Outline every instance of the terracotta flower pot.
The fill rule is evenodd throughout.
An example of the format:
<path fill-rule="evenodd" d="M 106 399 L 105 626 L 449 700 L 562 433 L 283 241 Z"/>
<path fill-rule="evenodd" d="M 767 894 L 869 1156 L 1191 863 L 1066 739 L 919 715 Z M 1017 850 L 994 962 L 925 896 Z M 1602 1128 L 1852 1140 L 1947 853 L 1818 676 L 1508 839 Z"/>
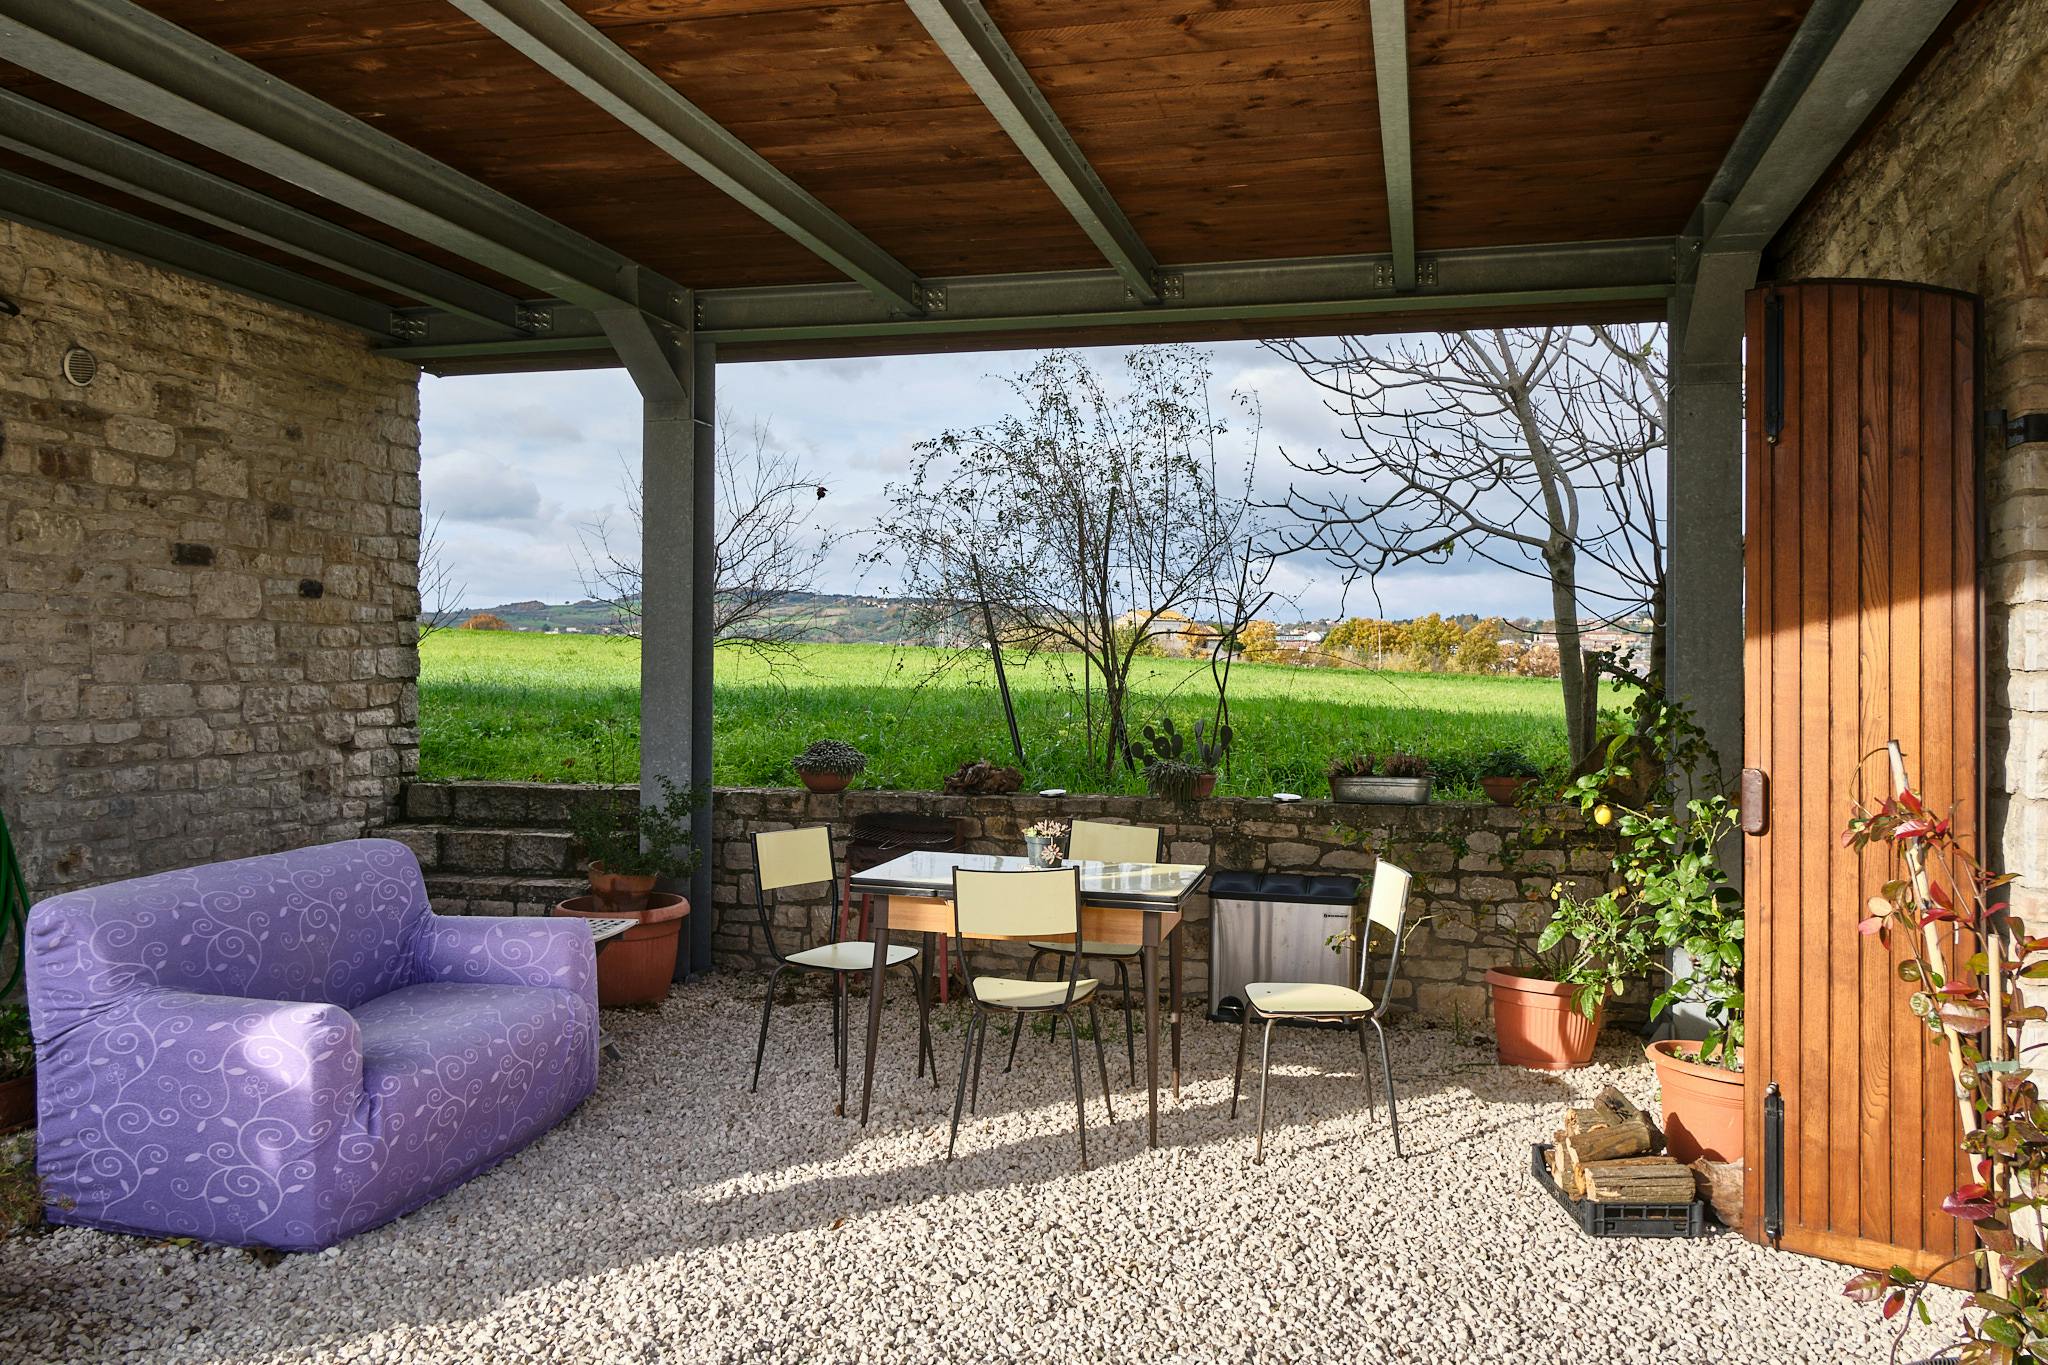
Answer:
<path fill-rule="evenodd" d="M 1496 805 L 1511 806 L 1515 804 L 1521 790 L 1531 779 L 1518 776 L 1489 776 L 1480 779 L 1480 784 L 1487 795 Z"/>
<path fill-rule="evenodd" d="M 658 1002 L 665 998 L 673 978 L 679 944 L 679 933 L 691 907 L 684 897 L 670 893 L 653 893 L 645 910 L 623 914 L 593 896 L 579 896 L 558 904 L 553 912 L 557 917 L 634 919 L 639 922 L 617 940 L 601 948 L 597 959 L 599 1004 L 604 1007 Z"/>
<path fill-rule="evenodd" d="M 1605 1007 L 1589 1020 L 1574 1007 L 1574 985 L 1532 978 L 1524 978 L 1494 969 L 1485 974 L 1492 993 L 1498 1057 L 1502 1064 L 1546 1071 L 1563 1071 L 1586 1065 L 1591 1059 Z"/>
<path fill-rule="evenodd" d="M 1194 779 L 1191 788 L 1191 794 L 1194 799 L 1207 799 L 1213 796 L 1219 774 L 1212 772 L 1198 774 Z"/>
<path fill-rule="evenodd" d="M 33 1125 L 36 1120 L 35 1073 L 31 1070 L 28 1074 L 0 1082 L 0 1132 L 7 1132 Z"/>
<path fill-rule="evenodd" d="M 653 874 L 623 874 L 606 871 L 601 862 L 592 862 L 586 871 L 593 896 L 617 915 L 635 914 L 647 908 L 659 876 Z"/>
<path fill-rule="evenodd" d="M 1697 1049 L 1697 1042 L 1670 1040 L 1649 1044 L 1644 1051 L 1656 1069 L 1661 1096 L 1664 1132 L 1669 1153 L 1686 1164 L 1703 1156 L 1713 1161 L 1734 1162 L 1745 1158 L 1744 1072 L 1682 1059 L 1675 1053 Z"/>
<path fill-rule="evenodd" d="M 808 772 L 799 770 L 798 774 L 805 787 L 813 793 L 824 794 L 836 793 L 845 790 L 850 784 L 854 775 L 845 773 Z"/>

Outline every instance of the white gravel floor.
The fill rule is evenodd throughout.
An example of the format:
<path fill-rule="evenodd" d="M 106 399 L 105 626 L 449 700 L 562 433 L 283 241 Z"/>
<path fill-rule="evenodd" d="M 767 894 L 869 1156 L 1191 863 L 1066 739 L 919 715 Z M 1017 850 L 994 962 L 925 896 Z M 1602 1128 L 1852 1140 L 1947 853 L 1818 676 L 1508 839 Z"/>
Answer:
<path fill-rule="evenodd" d="M 1565 1102 L 1611 1081 L 1648 1100 L 1652 1078 L 1637 1051 L 1613 1039 L 1595 1066 L 1561 1079 L 1495 1067 L 1489 1046 L 1423 1027 L 1393 1033 L 1410 1159 L 1397 1162 L 1384 1126 L 1363 1112 L 1354 1042 L 1331 1034 L 1278 1033 L 1266 1164 L 1253 1167 L 1250 1111 L 1227 1118 L 1234 1028 L 1192 1023 L 1182 1100 L 1162 1105 L 1162 1150 L 1145 1149 L 1142 1093 L 1112 1060 L 1119 1123 L 1104 1128 L 1099 1090 L 1090 1102 L 1092 1172 L 1076 1170 L 1067 1051 L 1028 1037 L 1016 1073 L 1003 1077 L 992 1038 L 981 1106 L 951 1166 L 942 1162 L 959 1023 L 937 1035 L 945 1090 L 912 1081 L 915 1019 L 906 999 L 891 1001 L 872 1126 L 833 1118 L 826 1007 L 814 999 L 780 1010 L 760 1095 L 745 1092 L 760 986 L 750 978 L 715 978 L 677 991 L 660 1011 L 608 1013 L 626 1060 L 607 1064 L 599 1093 L 554 1134 L 434 1206 L 321 1255 L 276 1259 L 68 1229 L 0 1243 L 0 1359 L 11 1361 L 547 1361 L 1363 1361 L 1843 1362 L 1886 1360 L 1892 1341 L 1873 1311 L 1843 1299 L 1841 1267 L 1757 1248 L 1729 1234 L 1697 1242 L 1588 1240 L 1528 1177 L 1528 1142 L 1545 1134 Z M 1923 1332 L 1901 1358 L 1924 1354 L 1935 1338 Z"/>

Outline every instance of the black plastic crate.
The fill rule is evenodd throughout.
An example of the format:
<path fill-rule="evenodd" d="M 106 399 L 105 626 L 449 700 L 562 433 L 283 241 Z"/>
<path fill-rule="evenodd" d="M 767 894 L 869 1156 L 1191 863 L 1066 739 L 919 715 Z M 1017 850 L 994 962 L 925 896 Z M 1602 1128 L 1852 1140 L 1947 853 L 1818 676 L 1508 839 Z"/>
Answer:
<path fill-rule="evenodd" d="M 1709 1232 L 1707 1202 L 1697 1199 L 1687 1203 L 1604 1203 L 1570 1198 L 1555 1182 L 1547 1161 L 1551 1143 L 1532 1143 L 1532 1174 L 1589 1237 L 1698 1238 Z"/>

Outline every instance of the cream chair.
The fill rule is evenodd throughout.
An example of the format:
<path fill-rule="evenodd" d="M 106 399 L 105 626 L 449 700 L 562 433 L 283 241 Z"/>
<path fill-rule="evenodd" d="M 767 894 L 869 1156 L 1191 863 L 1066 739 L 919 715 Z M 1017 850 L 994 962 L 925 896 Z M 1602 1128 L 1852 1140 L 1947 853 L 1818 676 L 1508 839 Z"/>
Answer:
<path fill-rule="evenodd" d="M 1358 989 L 1323 983 L 1249 983 L 1233 1080 L 1231 1118 L 1236 1116 L 1245 1052 L 1245 1039 L 1254 1016 L 1265 1020 L 1261 1057 L 1261 1079 L 1254 1163 L 1262 1163 L 1271 1039 L 1274 1024 L 1282 1020 L 1346 1023 L 1357 1027 L 1369 1113 L 1376 1113 L 1365 1029 L 1369 1023 L 1378 1035 L 1382 1067 L 1388 1091 L 1390 1120 L 1396 1156 L 1402 1156 L 1393 1074 L 1381 1021 L 1396 977 L 1402 943 L 1411 874 L 1382 860 L 1374 872 L 1364 940 L 1360 943 Z M 1370 938 L 1377 928 L 1390 938 L 1385 974 L 1377 1002 L 1364 993 L 1370 959 Z"/>
<path fill-rule="evenodd" d="M 1080 870 L 1075 867 L 1013 871 L 954 870 L 953 904 L 956 948 L 969 984 L 971 1011 L 963 1053 L 947 1154 L 951 1160 L 968 1094 L 970 1070 L 977 1106 L 981 1058 L 988 1022 L 996 1012 L 1009 1012 L 1020 1030 L 1027 1016 L 1045 1014 L 1068 1017 L 1081 1166 L 1087 1168 L 1082 1061 L 1072 1012 L 1086 1005 L 1093 1029 L 1105 1106 L 1112 1123 L 1114 1118 L 1095 996 L 1098 981 L 1078 976 L 1080 956 L 1070 953 L 1067 978 L 1053 981 L 975 974 L 966 947 L 970 940 L 1012 940 L 1077 935 L 1080 927 Z"/>
<path fill-rule="evenodd" d="M 1158 863 L 1162 833 L 1157 827 L 1076 820 L 1070 826 L 1067 859 L 1074 862 L 1131 863 Z M 1135 1035 L 1129 965 L 1141 953 L 1139 946 L 1088 941 L 1081 944 L 1081 956 L 1108 962 L 1117 973 L 1126 1027 L 1127 1063 L 1130 1077 L 1135 1080 Z M 1028 945 L 1035 951 L 1026 975 L 1035 977 L 1041 958 L 1051 954 L 1059 964 L 1075 951 L 1073 941 L 1033 941 Z M 1006 1072 L 1013 1066 L 1021 1020 L 1013 1029 Z"/>
<path fill-rule="evenodd" d="M 820 826 L 781 831 L 755 833 L 752 837 L 757 907 L 766 943 L 778 962 L 769 979 L 750 1091 L 757 1089 L 779 977 L 785 971 L 831 973 L 833 981 L 832 1043 L 839 1074 L 839 1099 L 835 1113 L 844 1116 L 848 1073 L 848 977 L 873 970 L 875 944 L 861 940 L 829 941 L 784 955 L 781 950 L 767 893 L 795 887 L 824 884 L 830 891 L 829 933 L 841 924 L 840 882 L 834 865 L 829 828 Z M 920 1037 L 917 1075 L 922 1076 L 929 1059 L 934 1087 L 938 1084 L 923 980 L 911 963 L 919 956 L 912 946 L 888 945 L 885 966 L 904 965 L 910 972 L 918 999 Z"/>

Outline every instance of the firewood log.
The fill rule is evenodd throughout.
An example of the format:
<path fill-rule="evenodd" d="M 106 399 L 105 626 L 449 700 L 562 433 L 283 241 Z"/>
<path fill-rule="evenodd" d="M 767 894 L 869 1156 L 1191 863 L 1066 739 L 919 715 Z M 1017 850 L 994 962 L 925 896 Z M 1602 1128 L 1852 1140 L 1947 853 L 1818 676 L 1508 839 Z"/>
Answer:
<path fill-rule="evenodd" d="M 1717 1219 L 1730 1228 L 1741 1227 L 1743 1217 L 1745 1168 L 1742 1162 L 1726 1163 L 1713 1161 L 1703 1157 L 1692 1163 L 1690 1168 L 1695 1179 L 1696 1197 L 1709 1201 Z"/>
<path fill-rule="evenodd" d="M 1640 1162 L 1596 1162 L 1585 1165 L 1582 1170 L 1587 1197 L 1600 1202 L 1659 1203 L 1689 1203 L 1694 1197 L 1693 1173 L 1669 1157 L 1654 1157 Z"/>
<path fill-rule="evenodd" d="M 1630 1120 L 1612 1123 L 1591 1130 L 1565 1136 L 1564 1145 L 1569 1149 L 1571 1161 L 1580 1166 L 1593 1162 L 1647 1154 L 1654 1150 L 1653 1131 L 1647 1121 L 1639 1117 Z"/>

